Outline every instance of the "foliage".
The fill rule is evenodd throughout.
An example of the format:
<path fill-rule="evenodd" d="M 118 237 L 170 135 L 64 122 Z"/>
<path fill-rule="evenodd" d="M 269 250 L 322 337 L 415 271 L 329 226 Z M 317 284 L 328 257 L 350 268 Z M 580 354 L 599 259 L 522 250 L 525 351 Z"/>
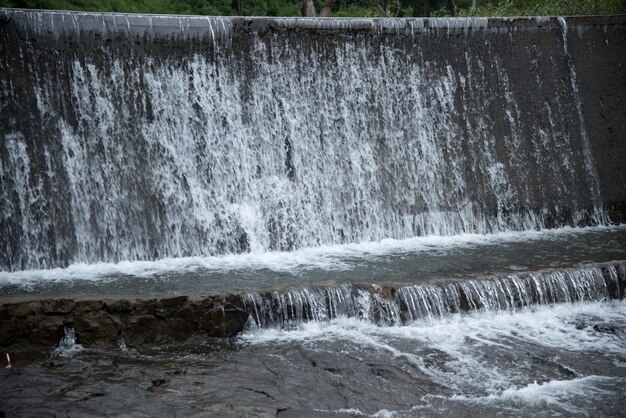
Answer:
<path fill-rule="evenodd" d="M 301 0 L 0 0 L 0 7 L 9 7 L 43 9 L 128 12 L 137 13 L 149 13 L 215 15 L 300 16 Z M 406 17 L 415 16 L 507 16 L 542 15 L 626 14 L 626 0 L 476 0 L 476 8 L 472 8 L 472 0 L 400 0 L 401 15 Z M 333 16 L 340 17 L 360 16 L 371 17 L 380 16 L 380 12 L 375 5 L 375 0 L 337 0 L 333 9 Z M 315 0 L 318 11 L 324 0 Z"/>
<path fill-rule="evenodd" d="M 505 0 L 497 2 L 479 2 L 479 6 L 475 9 L 468 7 L 459 8 L 456 15 L 463 16 L 543 16 L 566 15 L 589 15 L 612 14 L 621 14 L 626 13 L 626 0 Z M 449 10 L 443 10 L 441 15 L 448 15 Z"/>

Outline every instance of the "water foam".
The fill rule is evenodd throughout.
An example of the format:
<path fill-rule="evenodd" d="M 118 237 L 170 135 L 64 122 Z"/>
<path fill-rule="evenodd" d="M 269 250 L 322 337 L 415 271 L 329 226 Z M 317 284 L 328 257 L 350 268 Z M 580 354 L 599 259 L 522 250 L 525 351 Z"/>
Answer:
<path fill-rule="evenodd" d="M 537 231 L 505 232 L 490 234 L 464 234 L 452 236 L 434 236 L 418 237 L 399 240 L 390 239 L 352 244 L 322 246 L 302 249 L 288 252 L 282 251 L 270 251 L 220 256 L 167 258 L 153 261 L 123 261 L 116 263 L 96 263 L 92 264 L 78 263 L 63 268 L 17 271 L 12 272 L 0 271 L 0 286 L 9 284 L 27 286 L 31 283 L 43 281 L 60 282 L 79 280 L 111 282 L 120 276 L 131 276 L 141 278 L 148 278 L 160 274 L 202 271 L 211 272 L 227 272 L 253 270 L 266 270 L 276 273 L 286 272 L 295 273 L 311 270 L 334 271 L 351 271 L 366 262 L 382 258 L 389 255 L 400 255 L 404 254 L 417 256 L 421 253 L 445 252 L 452 249 L 497 245 L 506 243 L 533 242 L 543 240 L 554 240 L 583 237 L 587 234 L 618 232 L 626 231 L 626 225 L 621 226 L 601 226 L 582 228 L 572 228 L 548 229 Z"/>
<path fill-rule="evenodd" d="M 604 332 L 596 324 L 608 324 L 618 330 L 626 324 L 626 301 L 613 301 L 534 307 L 515 312 L 486 312 L 452 316 L 435 320 L 417 321 L 407 326 L 377 326 L 367 321 L 342 317 L 326 323 L 305 323 L 292 330 L 267 329 L 246 332 L 240 338 L 241 344 L 262 346 L 295 344 L 316 347 L 332 342 L 343 341 L 357 351 L 370 350 L 402 361 L 416 368 L 436 382 L 452 391 L 452 395 L 443 397 L 445 401 L 491 404 L 511 402 L 534 406 L 542 404 L 555 405 L 569 412 L 576 410 L 568 407 L 568 400 L 578 396 L 591 398 L 606 394 L 600 386 L 621 381 L 619 377 L 607 377 L 587 374 L 578 359 L 585 356 L 589 361 L 603 359 L 609 362 L 626 358 L 623 331 Z M 561 374 L 537 376 L 534 365 L 537 360 L 530 353 L 535 353 Z M 428 405 L 433 400 L 427 397 L 424 402 Z"/>

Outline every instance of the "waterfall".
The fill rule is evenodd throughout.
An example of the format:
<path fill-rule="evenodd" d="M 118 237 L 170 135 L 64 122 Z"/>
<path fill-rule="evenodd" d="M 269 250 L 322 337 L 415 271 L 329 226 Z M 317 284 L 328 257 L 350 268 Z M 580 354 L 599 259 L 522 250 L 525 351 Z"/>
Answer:
<path fill-rule="evenodd" d="M 606 205 L 619 197 L 603 194 L 597 170 L 603 169 L 593 148 L 594 134 L 585 123 L 581 102 L 583 74 L 576 71 L 563 25 L 563 38 L 552 30 L 559 26 L 553 20 L 510 23 L 481 19 L 380 19 L 323 20 L 175 17 L 1 10 L 0 35 L 0 270 L 9 271 L 63 267 L 71 264 L 272 251 L 427 235 L 450 235 L 603 224 L 610 222 Z M 545 40 L 545 47 L 518 47 L 537 36 Z"/>
<path fill-rule="evenodd" d="M 474 311 L 491 312 L 512 311 L 531 307 L 537 305 L 597 301 L 623 298 L 626 273 L 626 264 L 622 262 L 601 267 L 595 266 L 516 275 L 497 276 L 491 279 L 477 279 L 408 286 L 384 289 L 375 285 L 369 288 L 353 285 L 312 289 L 307 288 L 263 293 L 248 293 L 242 297 L 244 307 L 258 327 L 291 329 L 307 322 L 326 322 L 339 317 L 353 317 L 379 324 L 400 325 L 419 320 L 436 320 L 450 315 Z"/>

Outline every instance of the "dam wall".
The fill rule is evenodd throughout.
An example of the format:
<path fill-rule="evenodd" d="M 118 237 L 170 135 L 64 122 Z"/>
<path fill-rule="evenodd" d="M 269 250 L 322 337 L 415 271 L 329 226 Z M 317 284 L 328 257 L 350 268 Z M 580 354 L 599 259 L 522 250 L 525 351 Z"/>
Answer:
<path fill-rule="evenodd" d="M 626 35 L 626 17 L 471 19 L 312 19 L 187 17 L 32 11 L 1 9 L 0 14 L 0 270 L 11 271 L 64 267 L 71 264 L 272 251 L 414 236 L 511 231 L 618 223 L 626 221 Z"/>

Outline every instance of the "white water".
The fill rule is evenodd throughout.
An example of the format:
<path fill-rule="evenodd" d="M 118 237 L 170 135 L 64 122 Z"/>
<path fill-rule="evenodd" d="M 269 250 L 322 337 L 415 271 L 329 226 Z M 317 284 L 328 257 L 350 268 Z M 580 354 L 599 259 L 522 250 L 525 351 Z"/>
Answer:
<path fill-rule="evenodd" d="M 273 31 L 264 38 L 254 33 L 232 47 L 232 28 L 223 25 L 229 20 L 158 18 L 156 25 L 178 23 L 185 46 L 197 46 L 184 29 L 210 27 L 209 48 L 184 52 L 174 44 L 160 56 L 103 46 L 48 63 L 50 72 L 40 73 L 48 56 L 29 45 L 21 45 L 19 61 L 37 102 L 32 125 L 0 133 L 7 157 L 1 161 L 0 218 L 0 269 L 12 271 L 138 260 L 164 260 L 166 266 L 171 258 L 279 251 L 423 236 L 445 236 L 534 230 L 549 227 L 607 224 L 596 169 L 582 117 L 575 70 L 570 67 L 571 91 L 551 91 L 542 79 L 559 80 L 562 74 L 556 64 L 540 77 L 517 84 L 506 50 L 483 48 L 434 60 L 424 42 L 445 43 L 450 30 L 484 27 L 480 21 L 431 21 L 438 36 L 415 38 L 400 27 L 366 40 L 355 36 L 334 41 Z M 68 22 L 104 26 L 104 33 L 131 24 L 115 14 L 101 19 L 88 15 L 68 15 Z M 557 36 L 552 45 L 537 53 L 536 62 L 570 61 L 566 47 Z M 22 12 L 38 37 L 52 23 L 61 23 L 62 13 L 48 20 Z M 22 99 L 9 83 L 4 93 L 18 104 Z M 550 117 L 527 121 L 526 114 L 546 114 Z M 554 99 L 527 102 L 527 94 Z M 339 21 L 330 25 L 351 27 L 359 22 Z M 485 35 L 468 31 L 464 36 L 471 37 Z M 581 129 L 570 130 L 573 119 Z M 277 23 L 290 26 L 289 19 Z"/>
<path fill-rule="evenodd" d="M 536 305 L 608 300 L 619 297 L 619 275 L 623 274 L 624 264 L 601 267 L 594 266 L 540 273 L 502 275 L 491 279 L 454 281 L 435 284 L 419 284 L 397 287 L 387 292 L 378 285 L 356 287 L 348 285 L 307 288 L 260 293 L 254 292 L 243 295 L 243 306 L 254 322 L 248 325 L 269 328 L 291 329 L 306 321 L 325 322 L 340 317 L 355 317 L 382 325 L 396 325 L 424 319 L 433 320 L 465 311 L 484 311 L 489 312 L 512 311 Z"/>
<path fill-rule="evenodd" d="M 153 261 L 124 261 L 116 263 L 73 264 L 66 268 L 9 272 L 0 271 L 0 285 L 16 284 L 25 285 L 37 282 L 61 282 L 78 280 L 91 281 L 102 281 L 115 280 L 116 276 L 124 275 L 145 278 L 160 274 L 174 274 L 198 271 L 215 272 L 229 272 L 251 270 L 267 270 L 274 273 L 288 272 L 293 273 L 309 270 L 340 271 L 349 271 L 369 261 L 374 261 L 387 255 L 409 254 L 416 257 L 421 253 L 445 252 L 452 249 L 486 247 L 501 244 L 527 242 L 530 246 L 534 242 L 544 240 L 563 240 L 581 238 L 588 234 L 619 232 L 626 231 L 626 226 L 600 226 L 584 228 L 564 228 L 549 230 L 495 233 L 491 234 L 466 234 L 451 236 L 428 236 L 398 240 L 392 239 L 354 244 L 323 246 L 301 249 L 287 252 L 273 251 L 218 256 L 169 258 Z"/>
<path fill-rule="evenodd" d="M 76 339 L 74 326 L 71 324 L 66 324 L 64 327 L 64 334 L 57 346 L 51 353 L 58 356 L 67 357 L 71 357 L 83 350 L 83 346 L 77 344 Z"/>
<path fill-rule="evenodd" d="M 505 408 L 531 406 L 555 408 L 569 414 L 586 414 L 580 407 L 581 403 L 614 396 L 614 388 L 626 383 L 626 363 L 623 327 L 626 322 L 626 301 L 567 304 L 535 307 L 515 312 L 483 312 L 415 322 L 407 326 L 379 327 L 367 321 L 344 317 L 325 323 L 306 323 L 290 331 L 272 329 L 248 331 L 240 337 L 242 344 L 260 346 L 296 343 L 308 347 L 324 347 L 326 343 L 340 343 L 344 350 L 341 355 L 355 356 L 367 352 L 389 357 L 416 368 L 436 382 L 452 391 L 452 396 L 427 395 L 410 411 L 379 411 L 380 415 L 401 416 L 437 411 L 437 405 L 455 403 L 475 408 L 479 405 L 501 406 Z M 528 353 L 541 357 L 544 361 L 567 373 L 561 377 L 537 374 L 533 367 L 535 357 Z M 594 374 L 594 362 L 600 364 L 607 363 L 622 370 L 608 375 Z M 611 324 L 617 327 L 617 333 L 601 332 L 594 328 L 594 323 Z M 580 360 L 586 356 L 589 369 Z M 354 409 L 353 414 L 364 415 L 359 411 Z"/>

